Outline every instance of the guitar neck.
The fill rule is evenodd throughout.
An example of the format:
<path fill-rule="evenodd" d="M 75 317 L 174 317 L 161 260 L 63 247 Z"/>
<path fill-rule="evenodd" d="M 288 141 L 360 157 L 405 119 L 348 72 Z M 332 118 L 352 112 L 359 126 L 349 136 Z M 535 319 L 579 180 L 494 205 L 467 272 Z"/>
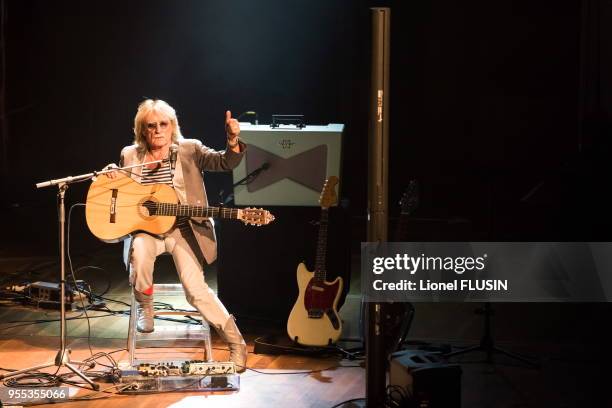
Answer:
<path fill-rule="evenodd" d="M 327 246 L 328 224 L 328 208 L 322 208 L 321 212 L 317 244 L 317 248 L 314 279 L 318 281 L 325 281 L 326 277 L 326 254 Z"/>
<path fill-rule="evenodd" d="M 213 217 L 218 218 L 239 219 L 241 214 L 241 209 L 234 208 L 214 207 L 207 207 L 188 205 L 164 203 L 156 203 L 156 207 L 155 214 L 162 216 L 176 216 L 199 217 Z"/>

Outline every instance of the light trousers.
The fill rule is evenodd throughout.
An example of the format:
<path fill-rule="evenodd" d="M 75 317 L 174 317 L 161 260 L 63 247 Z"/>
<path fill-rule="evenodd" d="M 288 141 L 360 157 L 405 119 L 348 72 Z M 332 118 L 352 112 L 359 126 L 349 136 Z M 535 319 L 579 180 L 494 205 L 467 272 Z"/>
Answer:
<path fill-rule="evenodd" d="M 222 329 L 230 316 L 225 307 L 214 292 L 207 284 L 205 280 L 203 267 L 204 261 L 194 236 L 190 229 L 182 232 L 180 228 L 176 228 L 164 237 L 157 237 L 144 233 L 140 233 L 133 236 L 130 256 L 129 260 L 130 282 L 137 291 L 149 294 L 153 286 L 153 276 L 154 264 L 157 256 L 167 252 L 172 255 L 178 275 L 184 289 L 187 301 L 213 326 L 217 329 Z"/>

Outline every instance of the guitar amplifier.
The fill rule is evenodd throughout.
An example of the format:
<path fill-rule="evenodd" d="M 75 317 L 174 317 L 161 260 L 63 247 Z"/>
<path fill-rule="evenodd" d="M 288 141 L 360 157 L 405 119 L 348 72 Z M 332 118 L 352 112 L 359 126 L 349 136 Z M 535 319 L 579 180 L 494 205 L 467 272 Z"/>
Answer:
<path fill-rule="evenodd" d="M 445 363 L 438 354 L 417 350 L 405 350 L 391 354 L 389 369 L 389 387 L 401 390 L 398 394 L 404 395 L 405 399 L 399 406 L 404 407 L 437 408 L 461 408 L 461 375 L 462 371 L 459 365 Z"/>
<path fill-rule="evenodd" d="M 300 128 L 293 126 L 281 126 L 273 129 L 268 125 L 252 125 L 248 123 L 241 123 L 240 137 L 248 146 L 244 159 L 233 171 L 233 184 L 240 182 L 234 189 L 234 201 L 236 205 L 297 206 L 317 206 L 320 193 L 326 179 L 332 176 L 340 177 L 341 165 L 341 138 L 344 127 L 342 124 L 330 124 L 326 126 L 317 126 L 311 125 Z"/>

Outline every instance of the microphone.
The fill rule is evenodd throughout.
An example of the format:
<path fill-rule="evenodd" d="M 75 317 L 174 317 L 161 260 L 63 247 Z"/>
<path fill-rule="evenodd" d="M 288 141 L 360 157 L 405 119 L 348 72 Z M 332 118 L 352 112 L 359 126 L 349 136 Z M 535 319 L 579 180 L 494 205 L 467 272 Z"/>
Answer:
<path fill-rule="evenodd" d="M 254 180 L 262 171 L 267 170 L 270 168 L 270 164 L 268 162 L 264 162 L 263 164 L 256 169 L 246 175 L 245 177 L 238 181 L 233 184 L 233 188 L 239 185 L 244 185 L 248 184 Z"/>
<path fill-rule="evenodd" d="M 251 179 L 249 180 L 251 181 L 256 177 L 263 171 L 267 170 L 270 168 L 270 164 L 268 162 L 264 162 L 263 164 L 253 171 L 247 175 L 247 178 Z"/>
<path fill-rule="evenodd" d="M 254 175 L 258 175 L 261 172 L 269 169 L 270 168 L 270 164 L 268 162 L 264 162 L 263 164 L 254 171 L 253 172 L 252 174 Z"/>
<path fill-rule="evenodd" d="M 169 153 L 169 158 L 171 170 L 172 174 L 174 172 L 176 165 L 178 149 L 178 147 L 175 143 L 170 146 Z"/>

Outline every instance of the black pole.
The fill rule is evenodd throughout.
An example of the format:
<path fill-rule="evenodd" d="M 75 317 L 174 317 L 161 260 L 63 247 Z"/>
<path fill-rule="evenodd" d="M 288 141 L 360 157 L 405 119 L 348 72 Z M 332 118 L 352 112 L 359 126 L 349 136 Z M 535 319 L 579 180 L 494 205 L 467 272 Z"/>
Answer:
<path fill-rule="evenodd" d="M 369 153 L 368 202 L 368 242 L 387 242 L 388 208 L 388 177 L 389 81 L 390 31 L 390 8 L 371 8 L 372 26 L 372 60 L 369 125 Z M 366 344 L 366 403 L 368 407 L 377 408 L 383 406 L 385 400 L 386 376 L 386 358 L 382 322 L 381 303 L 369 303 L 367 307 L 366 322 L 367 333 Z"/>
<path fill-rule="evenodd" d="M 0 159 L 0 180 L 2 197 L 8 197 L 8 153 L 9 131 L 6 102 L 6 85 L 7 81 L 6 74 L 6 36 L 5 38 L 7 6 L 4 0 L 0 0 Z"/>

